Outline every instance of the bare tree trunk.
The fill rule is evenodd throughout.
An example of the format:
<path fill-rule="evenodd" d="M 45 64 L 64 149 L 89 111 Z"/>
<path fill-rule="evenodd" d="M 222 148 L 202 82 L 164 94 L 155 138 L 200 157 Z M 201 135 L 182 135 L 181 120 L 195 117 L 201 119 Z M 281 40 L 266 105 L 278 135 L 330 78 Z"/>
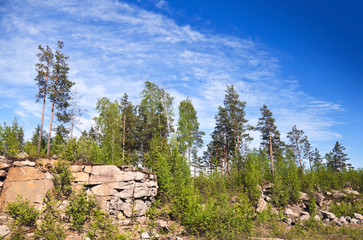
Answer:
<path fill-rule="evenodd" d="M 124 165 L 124 157 L 125 143 L 125 136 L 126 138 L 125 133 L 125 123 L 126 115 L 124 114 L 123 129 L 123 145 L 122 160 L 122 165 Z"/>
<path fill-rule="evenodd" d="M 50 122 L 49 133 L 48 138 L 47 151 L 47 155 L 49 158 L 50 150 L 50 144 L 51 138 L 52 124 L 54 111 L 55 97 L 55 93 L 56 91 L 54 90 L 53 102 L 52 103 L 51 117 Z"/>
<path fill-rule="evenodd" d="M 46 89 L 48 77 L 48 70 L 47 73 L 46 79 L 44 85 L 44 95 L 43 104 L 42 113 L 41 124 L 39 132 L 38 140 L 37 153 L 38 154 L 40 153 L 40 149 L 42 137 L 43 126 L 44 118 L 45 109 L 46 95 Z M 47 70 L 49 66 L 49 64 L 48 63 L 47 66 Z"/>
<path fill-rule="evenodd" d="M 41 124 L 40 127 L 38 139 L 37 154 L 41 153 L 40 152 L 40 149 L 42 137 L 43 125 L 44 118 L 45 106 L 46 96 L 44 95 L 43 105 L 42 112 Z"/>
<path fill-rule="evenodd" d="M 299 159 L 300 167 L 302 167 L 302 164 L 300 152 L 298 141 L 296 141 L 297 146 L 298 154 Z"/>
<path fill-rule="evenodd" d="M 271 172 L 273 176 L 274 174 L 274 168 L 273 159 L 272 144 L 271 132 L 269 132 L 270 144 L 270 156 Z"/>

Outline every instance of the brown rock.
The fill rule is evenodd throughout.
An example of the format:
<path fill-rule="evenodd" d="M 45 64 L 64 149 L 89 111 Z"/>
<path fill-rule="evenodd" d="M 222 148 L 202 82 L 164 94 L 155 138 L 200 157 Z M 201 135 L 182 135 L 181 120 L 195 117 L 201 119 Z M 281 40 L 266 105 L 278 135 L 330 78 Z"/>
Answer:
<path fill-rule="evenodd" d="M 310 199 L 308 195 L 309 194 L 303 193 L 305 192 L 300 192 L 300 200 L 305 201 L 310 201 Z"/>
<path fill-rule="evenodd" d="M 84 165 L 83 172 L 88 173 L 90 173 L 88 174 L 92 173 L 92 166 L 86 165 L 85 167 Z"/>
<path fill-rule="evenodd" d="M 69 165 L 69 170 L 72 172 L 81 172 L 83 167 L 84 166 L 78 165 L 71 165 L 70 167 Z"/>
<path fill-rule="evenodd" d="M 26 161 L 14 161 L 13 165 L 16 166 L 25 167 L 23 166 L 27 166 L 34 167 L 35 166 L 35 162 L 32 162 L 28 160 L 24 160 Z"/>
<path fill-rule="evenodd" d="M 267 202 L 262 198 L 260 198 L 258 202 L 256 210 L 257 212 L 261 212 L 267 209 Z"/>
<path fill-rule="evenodd" d="M 106 165 L 102 166 L 93 166 L 92 168 L 92 172 L 91 174 L 89 183 L 92 184 L 100 184 L 104 183 L 111 182 L 123 181 L 123 172 L 117 166 L 111 165 Z M 134 179 L 129 179 L 132 180 Z"/>
<path fill-rule="evenodd" d="M 137 200 L 135 202 L 134 208 L 136 211 L 135 215 L 139 217 L 142 216 L 144 216 L 151 205 L 151 202 L 147 201 Z"/>
<path fill-rule="evenodd" d="M 0 168 L 1 170 L 6 169 L 8 169 L 10 166 L 11 165 L 5 162 L 0 162 Z"/>
<path fill-rule="evenodd" d="M 339 191 L 335 192 L 334 192 L 332 196 L 332 197 L 336 199 L 346 197 L 346 194 L 342 192 L 337 192 Z"/>
<path fill-rule="evenodd" d="M 92 193 L 93 193 L 97 196 L 115 196 L 119 193 L 114 189 L 109 187 L 105 184 L 101 184 L 91 188 Z"/>
<path fill-rule="evenodd" d="M 40 171 L 40 170 L 33 167 L 12 167 L 14 168 L 10 168 L 6 181 L 21 181 L 36 180 L 49 179 L 49 173 L 47 174 Z"/>
<path fill-rule="evenodd" d="M 88 173 L 80 172 L 73 172 L 73 174 L 72 174 L 74 178 L 74 180 L 72 181 L 77 182 L 81 182 L 88 183 L 89 179 L 89 175 Z"/>

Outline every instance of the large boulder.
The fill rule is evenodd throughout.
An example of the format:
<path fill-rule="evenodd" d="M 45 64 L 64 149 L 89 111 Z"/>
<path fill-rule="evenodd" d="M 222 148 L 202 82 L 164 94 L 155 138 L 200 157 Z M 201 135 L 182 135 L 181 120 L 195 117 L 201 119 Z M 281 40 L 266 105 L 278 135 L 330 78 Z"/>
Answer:
<path fill-rule="evenodd" d="M 53 188 L 53 184 L 52 177 L 50 173 L 42 173 L 39 169 L 31 167 L 16 167 L 10 169 L 2 191 L 0 197 L 0 209 L 4 210 L 8 203 L 16 201 L 17 195 L 21 195 L 24 200 L 29 200 L 30 204 L 37 205 L 35 206 L 39 209 L 47 192 Z"/>
<path fill-rule="evenodd" d="M 261 197 L 258 202 L 257 206 L 256 211 L 260 213 L 261 212 L 267 209 L 267 202 Z"/>
<path fill-rule="evenodd" d="M 322 205 L 324 201 L 325 198 L 323 194 L 321 193 L 315 193 L 317 192 L 313 193 L 314 196 L 316 200 L 317 205 L 320 207 L 322 207 Z"/>

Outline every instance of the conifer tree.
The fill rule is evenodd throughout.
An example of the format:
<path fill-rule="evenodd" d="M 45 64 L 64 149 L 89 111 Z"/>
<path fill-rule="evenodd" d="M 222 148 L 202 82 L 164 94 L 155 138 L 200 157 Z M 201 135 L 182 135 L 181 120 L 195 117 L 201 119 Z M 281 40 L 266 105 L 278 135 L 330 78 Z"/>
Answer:
<path fill-rule="evenodd" d="M 267 150 L 267 151 L 270 156 L 271 170 L 273 174 L 274 169 L 273 166 L 273 156 L 281 155 L 283 144 L 283 143 L 280 139 L 280 134 L 275 125 L 275 120 L 272 113 L 267 107 L 268 106 L 264 105 L 263 106 L 260 110 L 262 115 L 258 123 L 257 128 L 261 133 L 261 140 L 262 138 L 261 144 L 263 148 Z"/>
<path fill-rule="evenodd" d="M 188 153 L 188 157 L 189 169 L 191 166 L 191 149 L 194 147 L 203 145 L 202 135 L 203 136 L 205 132 L 199 131 L 199 124 L 197 114 L 191 101 L 187 96 L 187 99 L 180 102 L 179 109 L 178 132 L 178 141 L 180 144 L 181 153 L 186 154 L 186 148 Z"/>
<path fill-rule="evenodd" d="M 347 164 L 346 165 L 346 161 L 350 159 L 348 158 L 346 153 L 344 153 L 345 147 L 343 146 L 337 141 L 332 151 L 331 152 L 331 157 L 328 162 L 328 167 L 329 167 L 334 171 L 341 171 L 346 168 Z"/>
<path fill-rule="evenodd" d="M 320 168 L 322 165 L 322 158 L 319 152 L 318 148 L 315 148 L 313 152 L 312 151 L 313 163 L 315 168 Z"/>
<path fill-rule="evenodd" d="M 70 57 L 63 55 L 62 50 L 64 45 L 62 41 L 58 41 L 58 48 L 54 56 L 54 62 L 52 72 L 52 77 L 50 78 L 49 91 L 49 98 L 52 103 L 50 123 L 48 139 L 47 152 L 47 156 L 49 156 L 50 152 L 51 133 L 52 129 L 54 111 L 57 110 L 56 115 L 59 121 L 64 122 L 70 121 L 70 116 L 66 111 L 69 106 L 70 94 L 70 90 L 74 83 L 68 79 L 68 73 L 69 69 L 67 61 Z"/>
<path fill-rule="evenodd" d="M 54 55 L 50 47 L 48 46 L 47 45 L 45 49 L 40 45 L 38 47 L 39 51 L 40 52 L 36 54 L 39 59 L 39 61 L 36 65 L 37 75 L 35 79 L 36 83 L 39 88 L 38 90 L 38 94 L 36 96 L 36 103 L 43 99 L 43 102 L 41 122 L 39 129 L 37 149 L 37 154 L 39 154 L 41 146 L 43 134 L 43 125 L 45 109 L 46 99 L 48 93 L 49 83 L 52 74 L 51 70 L 53 66 Z"/>

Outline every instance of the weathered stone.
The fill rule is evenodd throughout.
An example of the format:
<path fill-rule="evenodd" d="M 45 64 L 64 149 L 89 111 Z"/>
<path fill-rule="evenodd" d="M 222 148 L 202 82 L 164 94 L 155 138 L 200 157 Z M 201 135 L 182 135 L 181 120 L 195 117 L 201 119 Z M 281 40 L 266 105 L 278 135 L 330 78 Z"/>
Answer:
<path fill-rule="evenodd" d="M 53 188 L 53 184 L 52 180 L 48 180 L 38 180 L 16 181 L 7 181 L 4 185 L 4 187 L 1 193 L 0 200 L 0 209 L 4 209 L 9 202 L 13 202 L 17 199 L 17 195 L 21 195 L 24 199 L 28 199 L 31 204 L 42 204 L 43 199 L 46 195 L 46 192 Z"/>
<path fill-rule="evenodd" d="M 87 165 L 85 166 L 84 167 L 82 171 L 83 171 L 83 172 L 91 174 L 92 172 L 92 166 L 88 165 Z"/>
<path fill-rule="evenodd" d="M 150 188 L 153 187 L 157 187 L 157 183 L 154 181 L 149 181 L 144 183 L 145 186 Z"/>
<path fill-rule="evenodd" d="M 42 172 L 38 169 L 33 167 L 12 167 L 14 168 L 10 168 L 6 181 L 13 181 L 11 182 L 18 181 L 24 181 L 35 180 L 48 179 L 49 177 L 49 175 Z"/>
<path fill-rule="evenodd" d="M 347 196 L 345 195 L 347 194 L 340 192 L 336 192 L 334 193 L 333 193 L 332 197 L 336 199 L 342 198 Z"/>
<path fill-rule="evenodd" d="M 25 152 L 23 152 L 19 153 L 16 157 L 22 159 L 26 159 L 30 156 Z"/>
<path fill-rule="evenodd" d="M 294 218 L 295 218 L 299 217 L 299 213 L 297 213 L 293 211 L 291 210 L 293 209 L 287 208 L 284 210 L 284 214 L 291 216 Z"/>
<path fill-rule="evenodd" d="M 289 217 L 285 219 L 284 222 L 285 222 L 289 225 L 291 225 L 294 221 Z"/>
<path fill-rule="evenodd" d="M 0 162 L 0 168 L 1 170 L 6 169 L 8 169 L 10 166 L 11 165 L 5 162 Z"/>
<path fill-rule="evenodd" d="M 352 218 L 351 220 L 350 218 L 350 223 L 357 224 L 358 224 L 358 220 L 354 218 Z"/>
<path fill-rule="evenodd" d="M 359 195 L 359 192 L 354 190 L 346 189 L 343 191 L 348 194 L 357 195 Z"/>
<path fill-rule="evenodd" d="M 127 171 L 125 172 L 131 171 L 135 171 L 136 170 L 134 166 L 130 165 L 125 165 L 121 167 L 122 171 Z"/>
<path fill-rule="evenodd" d="M 74 172 L 81 172 L 83 167 L 84 166 L 78 165 L 73 165 L 69 166 L 69 171 Z"/>
<path fill-rule="evenodd" d="M 261 212 L 267 209 L 267 202 L 262 198 L 260 198 L 257 204 L 257 206 L 256 211 L 260 213 Z"/>
<path fill-rule="evenodd" d="M 148 233 L 149 232 L 142 232 L 141 235 L 141 239 L 150 239 L 150 237 Z"/>
<path fill-rule="evenodd" d="M 105 184 L 101 184 L 91 188 L 92 193 L 93 193 L 97 196 L 115 196 L 119 193 L 114 189 L 109 187 Z"/>
<path fill-rule="evenodd" d="M 4 237 L 8 235 L 10 232 L 10 230 L 8 226 L 4 225 L 0 225 L 0 236 Z"/>
<path fill-rule="evenodd" d="M 29 161 L 30 160 L 26 160 L 24 161 L 16 161 L 12 164 L 15 166 L 23 167 L 26 166 L 34 167 L 35 166 L 35 162 Z"/>
<path fill-rule="evenodd" d="M 266 195 L 265 199 L 267 202 L 271 202 L 272 201 L 271 197 L 267 196 Z"/>
<path fill-rule="evenodd" d="M 103 166 L 93 166 L 92 168 L 92 172 L 91 174 L 89 183 L 92 184 L 99 184 L 103 183 L 112 182 L 122 181 L 122 173 L 120 169 L 116 166 L 112 165 L 105 165 Z"/>
<path fill-rule="evenodd" d="M 321 219 L 319 215 L 315 215 L 314 218 L 316 221 L 321 221 Z"/>
<path fill-rule="evenodd" d="M 134 188 L 135 182 L 133 181 L 130 181 L 126 182 L 118 182 L 104 183 L 108 186 L 117 190 L 123 190 L 127 189 Z"/>
<path fill-rule="evenodd" d="M 132 217 L 133 211 L 132 213 L 133 208 L 131 203 L 125 202 L 124 201 L 121 205 L 120 210 L 122 210 L 123 214 L 128 218 Z"/>
<path fill-rule="evenodd" d="M 313 193 L 314 196 L 316 200 L 317 205 L 320 207 L 322 206 L 324 199 L 325 198 L 323 194 L 321 193 Z"/>
<path fill-rule="evenodd" d="M 300 208 L 297 206 L 291 206 L 290 208 L 294 213 L 301 214 L 302 212 L 301 208 Z"/>
<path fill-rule="evenodd" d="M 162 220 L 158 220 L 157 222 L 161 229 L 164 231 L 168 232 L 169 230 L 169 225 L 167 221 Z"/>
<path fill-rule="evenodd" d="M 310 215 L 302 215 L 300 218 L 301 221 L 306 221 L 310 219 Z"/>
<path fill-rule="evenodd" d="M 127 199 L 134 198 L 134 188 L 135 190 L 134 186 L 132 186 L 130 187 L 119 192 L 118 192 L 116 196 L 117 196 L 122 199 Z"/>
<path fill-rule="evenodd" d="M 346 218 L 342 216 L 342 218 L 341 216 L 339 220 L 340 222 L 340 223 L 344 224 L 348 223 L 347 222 Z"/>
<path fill-rule="evenodd" d="M 363 220 L 363 215 L 358 213 L 354 213 L 354 217 L 359 220 Z"/>
<path fill-rule="evenodd" d="M 89 181 L 89 174 L 84 172 L 73 172 L 72 174 L 74 178 L 73 181 L 76 182 L 81 182 L 88 183 Z"/>
<path fill-rule="evenodd" d="M 307 193 L 301 192 L 300 193 L 300 198 L 298 198 L 302 201 L 310 201 L 310 199 Z"/>
<path fill-rule="evenodd" d="M 328 196 L 331 196 L 332 194 L 332 193 L 328 191 L 329 192 L 326 192 L 327 197 Z"/>
<path fill-rule="evenodd" d="M 134 208 L 136 212 L 135 213 L 136 216 L 141 217 L 139 216 L 144 216 L 151 205 L 151 202 L 147 201 L 137 200 L 135 202 Z"/>
<path fill-rule="evenodd" d="M 3 170 L 0 170 L 0 177 L 5 177 L 7 174 L 7 172 Z"/>
<path fill-rule="evenodd" d="M 148 178 L 146 174 L 139 172 L 135 172 L 135 181 L 140 181 Z"/>
<path fill-rule="evenodd" d="M 322 216 L 323 219 L 327 218 L 331 220 L 331 219 L 335 219 L 337 217 L 334 215 L 335 214 L 327 211 L 320 211 L 322 210 L 319 211 Z"/>

